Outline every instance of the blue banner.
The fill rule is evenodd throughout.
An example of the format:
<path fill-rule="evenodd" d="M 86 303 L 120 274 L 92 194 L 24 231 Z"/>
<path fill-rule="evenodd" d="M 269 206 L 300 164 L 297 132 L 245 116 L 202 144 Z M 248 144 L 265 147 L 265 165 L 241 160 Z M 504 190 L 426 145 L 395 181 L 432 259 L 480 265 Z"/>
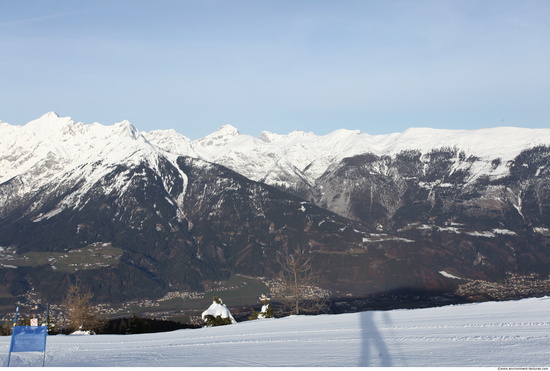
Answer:
<path fill-rule="evenodd" d="M 45 352 L 46 346 L 47 326 L 15 326 L 13 329 L 10 348 L 9 352 Z"/>

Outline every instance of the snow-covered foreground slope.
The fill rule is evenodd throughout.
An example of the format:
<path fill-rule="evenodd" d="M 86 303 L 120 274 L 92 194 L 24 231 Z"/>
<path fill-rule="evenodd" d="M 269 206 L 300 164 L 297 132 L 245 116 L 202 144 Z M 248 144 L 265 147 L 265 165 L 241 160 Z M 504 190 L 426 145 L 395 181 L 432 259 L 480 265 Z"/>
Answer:
<path fill-rule="evenodd" d="M 258 320 L 214 328 L 207 328 L 143 335 L 49 336 L 45 366 L 505 366 L 550 366 L 550 297 L 510 302 L 495 302 L 414 310 L 377 311 L 337 315 L 328 315 L 307 317 L 295 316 L 279 319 Z M 42 361 L 41 353 L 13 353 L 12 366 L 40 366 Z M 10 337 L 1 337 L 0 342 L 0 355 L 3 366 L 6 362 Z"/>

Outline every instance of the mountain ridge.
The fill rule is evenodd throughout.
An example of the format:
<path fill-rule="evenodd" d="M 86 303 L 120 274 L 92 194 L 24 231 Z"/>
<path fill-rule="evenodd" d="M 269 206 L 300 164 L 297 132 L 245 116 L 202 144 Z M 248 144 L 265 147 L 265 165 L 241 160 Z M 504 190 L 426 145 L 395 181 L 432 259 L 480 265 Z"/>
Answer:
<path fill-rule="evenodd" d="M 34 135 L 46 133 L 48 137 L 56 138 L 59 134 L 43 127 L 50 125 L 67 130 L 84 130 L 90 134 L 101 135 L 96 141 L 104 139 L 118 130 L 137 140 L 146 140 L 158 149 L 177 155 L 196 157 L 223 165 L 233 169 L 254 180 L 287 186 L 296 186 L 296 180 L 290 181 L 272 174 L 287 166 L 296 170 L 299 176 L 310 182 L 320 177 L 332 163 L 338 162 L 345 158 L 365 153 L 372 153 L 378 156 L 393 156 L 405 150 L 418 150 L 423 154 L 434 148 L 456 147 L 466 152 L 466 156 L 477 156 L 491 161 L 498 158 L 505 162 L 514 158 L 522 149 L 544 145 L 550 145 L 550 129 L 531 129 L 511 127 L 500 127 L 471 130 L 461 130 L 418 128 L 410 128 L 401 133 L 378 135 L 371 135 L 355 130 L 340 129 L 323 136 L 297 131 L 284 135 L 262 132 L 259 138 L 241 134 L 232 125 L 225 125 L 206 137 L 193 141 L 173 130 L 156 130 L 149 132 L 141 132 L 126 120 L 109 126 L 96 123 L 84 124 L 67 117 L 59 117 L 55 112 L 49 112 L 23 126 L 14 126 L 4 123 L 3 138 L 17 130 L 22 131 L 33 128 L 40 129 Z M 0 142 L 5 151 L 11 148 L 10 143 Z M 0 180 L 6 180 L 6 174 Z"/>

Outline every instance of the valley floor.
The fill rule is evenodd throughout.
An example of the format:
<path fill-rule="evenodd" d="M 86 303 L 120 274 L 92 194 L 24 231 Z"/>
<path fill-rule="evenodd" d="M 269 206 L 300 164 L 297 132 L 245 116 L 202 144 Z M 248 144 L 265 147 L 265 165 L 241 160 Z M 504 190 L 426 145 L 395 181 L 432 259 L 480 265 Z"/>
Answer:
<path fill-rule="evenodd" d="M 336 315 L 300 316 L 250 321 L 221 327 L 179 330 L 174 332 L 136 335 L 48 336 L 45 367 L 74 366 L 118 367 L 123 366 L 178 366 L 182 367 L 201 366 L 263 367 L 268 366 L 400 366 L 441 367 L 445 366 L 530 367 L 550 367 L 550 297 L 503 302 L 492 302 L 410 310 L 374 311 Z M 42 353 L 12 353 L 11 366 L 42 366 Z M 6 366 L 10 337 L 0 337 L 0 365 Z"/>

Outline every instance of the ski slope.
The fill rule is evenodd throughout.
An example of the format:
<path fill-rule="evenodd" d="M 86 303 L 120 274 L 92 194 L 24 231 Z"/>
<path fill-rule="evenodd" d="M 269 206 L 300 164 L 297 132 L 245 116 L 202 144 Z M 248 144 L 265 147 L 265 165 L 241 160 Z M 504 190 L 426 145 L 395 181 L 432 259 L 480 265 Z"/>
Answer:
<path fill-rule="evenodd" d="M 307 316 L 294 316 L 278 319 L 264 319 L 211 328 L 189 329 L 165 333 L 134 335 L 96 335 L 49 336 L 47 341 L 46 366 L 90 366 L 109 367 L 132 366 L 178 366 L 182 367 L 201 366 L 263 367 L 268 366 L 400 366 L 440 367 L 447 366 L 533 367 L 550 367 L 550 297 L 504 302 L 493 302 L 411 310 L 376 311 L 335 315 Z M 11 366 L 42 366 L 42 353 L 12 353 Z M 0 365 L 6 366 L 10 337 L 0 337 Z"/>

